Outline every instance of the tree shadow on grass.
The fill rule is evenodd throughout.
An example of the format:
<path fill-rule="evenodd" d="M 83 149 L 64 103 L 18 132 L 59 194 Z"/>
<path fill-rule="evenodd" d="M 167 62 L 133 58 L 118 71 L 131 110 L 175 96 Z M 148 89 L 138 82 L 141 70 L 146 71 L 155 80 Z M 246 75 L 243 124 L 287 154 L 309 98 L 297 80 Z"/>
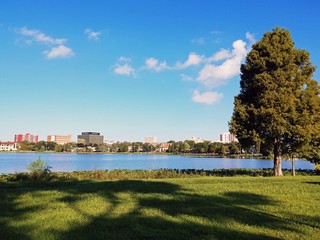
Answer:
<path fill-rule="evenodd" d="M 52 228 L 44 230 L 48 236 L 54 236 L 52 239 L 182 239 L 280 239 L 263 232 L 257 233 L 256 229 L 263 229 L 279 231 L 285 230 L 299 232 L 299 230 L 292 227 L 291 223 L 287 221 L 261 211 L 259 207 L 279 204 L 266 196 L 244 192 L 228 192 L 218 195 L 199 195 L 181 188 L 181 186 L 171 183 L 155 181 L 123 181 L 91 182 L 84 181 L 80 182 L 60 182 L 26 183 L 0 183 L 0 205 L 1 209 L 0 218 L 0 239 L 34 239 L 28 232 L 34 230 L 34 226 L 21 226 L 12 224 L 12 221 L 24 220 L 29 214 L 45 210 L 45 206 L 40 204 L 32 207 L 23 207 L 18 200 L 21 195 L 31 193 L 34 198 L 41 197 L 43 190 L 64 193 L 58 199 L 52 200 L 61 203 L 67 203 L 69 208 L 87 220 L 81 223 L 71 222 L 65 230 Z M 100 197 L 109 204 L 108 209 L 101 211 L 97 214 L 88 214 L 83 207 L 79 207 L 85 196 L 90 194 Z M 126 200 L 134 202 L 133 206 L 122 213 L 115 214 L 113 210 L 126 205 Z M 119 194 L 128 194 L 130 198 L 122 199 Z M 94 207 L 99 208 L 99 206 L 92 203 Z"/>
<path fill-rule="evenodd" d="M 320 182 L 306 182 L 304 183 L 316 185 L 320 185 Z"/>

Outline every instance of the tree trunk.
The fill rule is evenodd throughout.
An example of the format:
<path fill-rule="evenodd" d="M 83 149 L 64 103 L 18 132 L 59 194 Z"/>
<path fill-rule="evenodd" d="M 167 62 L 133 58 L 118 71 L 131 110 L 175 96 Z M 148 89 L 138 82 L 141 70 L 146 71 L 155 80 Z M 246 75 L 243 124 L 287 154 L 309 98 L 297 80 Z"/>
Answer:
<path fill-rule="evenodd" d="M 292 165 L 292 176 L 295 176 L 295 164 L 294 166 L 295 162 L 295 161 L 293 157 L 292 157 L 291 161 Z"/>
<path fill-rule="evenodd" d="M 282 174 L 281 159 L 282 161 L 281 155 L 275 155 L 274 158 L 274 176 L 280 176 L 284 175 Z"/>
<path fill-rule="evenodd" d="M 274 146 L 274 176 L 280 176 L 284 175 L 282 173 L 281 160 L 282 162 L 281 153 L 281 143 L 279 139 L 275 139 Z"/>

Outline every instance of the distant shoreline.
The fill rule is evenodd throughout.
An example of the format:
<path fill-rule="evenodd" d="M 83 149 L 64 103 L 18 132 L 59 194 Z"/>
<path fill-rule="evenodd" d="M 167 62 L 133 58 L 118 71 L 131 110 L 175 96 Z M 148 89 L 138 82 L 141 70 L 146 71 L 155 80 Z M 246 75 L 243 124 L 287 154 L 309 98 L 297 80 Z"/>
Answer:
<path fill-rule="evenodd" d="M 257 159 L 270 159 L 270 158 L 263 156 L 260 155 L 262 154 L 235 154 L 225 155 L 209 154 L 203 153 L 205 154 L 191 153 L 180 153 L 174 154 L 176 153 L 156 152 L 64 152 L 46 151 L 42 152 L 38 151 L 39 152 L 33 151 L 0 151 L 0 154 L 20 153 L 23 154 L 29 153 L 32 154 L 72 154 L 89 155 L 110 154 L 110 155 L 115 154 L 131 155 L 129 154 L 138 155 L 155 155 L 186 156 L 196 157 L 217 158 L 235 158 L 248 159 L 252 158 Z"/>

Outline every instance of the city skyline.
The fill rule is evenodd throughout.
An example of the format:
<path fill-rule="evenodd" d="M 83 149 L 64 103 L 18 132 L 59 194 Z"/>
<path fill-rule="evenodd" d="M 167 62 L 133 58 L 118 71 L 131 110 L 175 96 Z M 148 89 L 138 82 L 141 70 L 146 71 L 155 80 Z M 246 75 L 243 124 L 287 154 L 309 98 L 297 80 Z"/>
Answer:
<path fill-rule="evenodd" d="M 318 45 L 319 39 L 320 17 L 317 12 L 320 6 L 320 2 L 310 0 L 303 3 L 288 1 L 281 1 L 275 3 L 251 1 L 242 2 L 236 1 L 218 2 L 206 0 L 200 2 L 191 0 L 182 3 L 167 0 L 159 1 L 109 1 L 105 3 L 98 1 L 63 1 L 47 2 L 14 0 L 0 2 L 0 38 L 1 45 L 0 72 L 2 112 L 0 123 L 0 141 L 12 141 L 15 134 L 31 132 L 45 140 L 47 135 L 54 134 L 76 136 L 85 130 L 101 132 L 107 140 L 132 141 L 142 141 L 145 136 L 157 136 L 159 141 L 184 140 L 194 136 L 210 140 L 218 140 L 220 133 L 228 131 L 228 125 L 233 109 L 233 97 L 239 93 L 239 68 L 252 44 L 276 26 L 284 27 L 290 31 L 297 48 L 306 49 L 310 54 L 312 63 L 320 67 L 320 57 Z M 314 78 L 319 81 L 319 68 L 315 73 Z"/>
<path fill-rule="evenodd" d="M 16 134 L 13 136 L 13 140 L 8 140 L 4 141 L 0 139 L 0 142 L 14 142 L 12 143 L 25 141 L 30 142 L 34 142 L 36 143 L 42 141 L 51 142 L 55 142 L 59 144 L 63 144 L 71 142 L 77 142 L 80 135 L 80 134 L 73 136 L 69 134 L 64 136 L 62 135 L 54 134 L 46 135 L 46 137 L 42 139 L 37 137 L 39 136 L 37 135 L 33 135 L 29 133 L 23 134 L 19 133 L 21 134 Z M 146 136 L 139 140 L 135 141 L 121 140 L 124 142 L 139 142 L 158 143 L 172 141 L 170 140 L 177 141 L 181 141 L 192 140 L 196 142 L 210 141 L 217 142 L 225 142 L 221 140 L 221 135 L 224 134 L 231 134 L 228 132 L 220 132 L 219 135 L 210 139 L 198 138 L 200 137 L 192 136 L 190 137 L 185 139 L 179 140 L 171 138 L 166 140 L 158 141 L 158 137 L 154 136 Z M 116 139 L 105 139 L 104 143 L 105 142 L 122 142 Z M 30 140 L 28 137 L 25 137 L 29 135 L 33 136 Z M 99 132 L 99 136 L 101 134 L 102 136 L 104 135 Z M 81 134 L 85 133 L 87 132 L 81 132 Z"/>
<path fill-rule="evenodd" d="M 41 141 L 50 142 L 54 142 L 61 145 L 73 142 L 79 143 L 79 137 L 86 135 L 98 135 L 104 137 L 100 132 L 82 132 L 74 137 L 71 135 L 64 135 L 66 136 L 56 134 L 52 135 L 47 135 L 45 139 L 38 139 L 38 135 L 34 135 L 28 132 L 24 134 L 20 133 L 19 134 L 15 134 L 12 142 L 11 140 L 3 141 L 0 138 L 0 142 L 6 142 L 19 143 L 25 141 L 33 143 L 37 143 Z M 177 140 L 172 138 L 169 140 L 158 141 L 158 136 L 146 136 L 141 140 L 135 141 L 131 141 L 123 140 L 122 142 L 137 142 L 152 143 L 150 144 L 157 143 L 163 143 L 171 141 L 189 141 L 187 140 L 193 141 L 196 143 L 204 142 L 205 141 L 226 143 L 231 142 L 238 142 L 237 138 L 229 132 L 220 132 L 218 136 L 214 138 L 208 139 L 200 138 L 196 136 L 192 136 L 186 139 L 181 140 Z M 111 142 L 121 142 L 114 139 L 106 139 L 101 141 L 104 143 Z"/>

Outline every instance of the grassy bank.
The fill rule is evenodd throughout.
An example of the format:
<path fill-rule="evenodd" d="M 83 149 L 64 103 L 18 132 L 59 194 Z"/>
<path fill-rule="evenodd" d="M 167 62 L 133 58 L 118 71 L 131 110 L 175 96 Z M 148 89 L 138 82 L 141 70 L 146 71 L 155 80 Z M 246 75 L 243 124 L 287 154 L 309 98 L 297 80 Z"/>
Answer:
<path fill-rule="evenodd" d="M 91 181 L 32 181 L 0 182 L 0 239 L 180 239 L 315 239 L 320 239 L 320 217 L 319 204 L 320 176 L 305 176 L 273 178 L 248 177 L 244 176 L 234 177 L 198 177 L 183 178 L 139 180 Z"/>
<path fill-rule="evenodd" d="M 210 176 L 228 177 L 231 176 L 250 176 L 255 177 L 259 176 L 264 177 L 269 177 L 273 176 L 273 169 L 258 169 L 237 168 L 233 169 L 216 169 L 210 170 L 188 169 L 170 169 L 148 170 L 99 170 L 85 171 L 63 172 L 52 172 L 49 174 L 34 174 L 25 172 L 10 174 L 0 174 L 0 182 L 11 181 L 22 181 L 45 180 L 51 181 L 90 180 L 134 180 L 153 179 L 176 178 L 184 178 Z M 320 175 L 320 170 L 305 170 L 297 169 L 295 173 L 299 176 L 309 176 Z M 283 169 L 283 174 L 288 177 L 292 174 L 291 170 Z"/>

